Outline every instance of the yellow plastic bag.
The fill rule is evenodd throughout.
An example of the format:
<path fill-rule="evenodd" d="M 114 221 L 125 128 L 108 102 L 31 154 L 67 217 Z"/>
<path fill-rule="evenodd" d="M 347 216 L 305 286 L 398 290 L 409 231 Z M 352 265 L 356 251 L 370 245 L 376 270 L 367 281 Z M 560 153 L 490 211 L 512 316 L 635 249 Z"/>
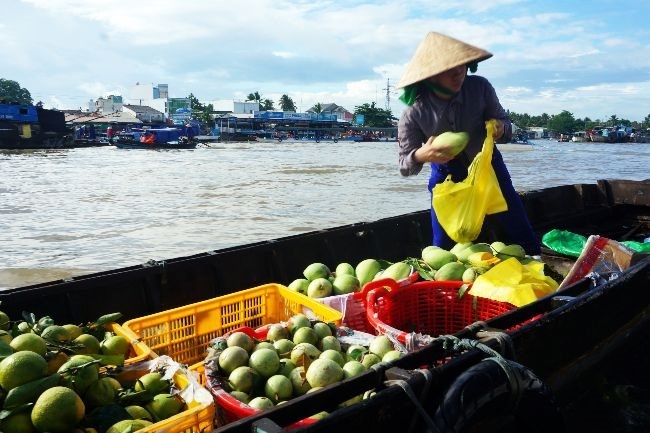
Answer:
<path fill-rule="evenodd" d="M 450 238 L 459 243 L 474 241 L 479 235 L 486 215 L 506 211 L 507 206 L 491 163 L 494 145 L 493 133 L 496 128 L 496 120 L 492 119 L 486 122 L 487 134 L 481 151 L 475 157 L 468 169 L 468 176 L 462 181 L 457 183 L 452 180 L 450 175 L 442 182 L 433 188 L 432 206 L 441 225 Z"/>
<path fill-rule="evenodd" d="M 477 277 L 468 293 L 472 295 L 509 303 L 519 307 L 532 302 L 557 290 L 559 284 L 544 273 L 544 263 L 533 261 L 524 265 L 515 258 L 510 258 L 494 266 L 483 274 Z"/>

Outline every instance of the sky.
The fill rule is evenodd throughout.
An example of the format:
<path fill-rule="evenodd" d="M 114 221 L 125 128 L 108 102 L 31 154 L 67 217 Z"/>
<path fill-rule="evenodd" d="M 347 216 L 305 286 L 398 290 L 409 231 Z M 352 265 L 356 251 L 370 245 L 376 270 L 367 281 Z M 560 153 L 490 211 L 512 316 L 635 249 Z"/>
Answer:
<path fill-rule="evenodd" d="M 41 100 L 46 108 L 87 109 L 88 101 L 115 94 L 128 98 L 135 85 L 169 84 L 169 97 L 182 98 L 192 94 L 205 104 L 212 103 L 216 109 L 232 109 L 232 101 L 245 101 L 248 94 L 255 92 L 279 105 L 281 95 L 289 95 L 302 113 L 317 103 L 335 103 L 353 112 L 356 106 L 373 102 L 399 116 L 404 108 L 395 87 L 417 47 L 429 30 L 443 33 L 492 52 L 495 56 L 479 64 L 478 74 L 490 79 L 505 110 L 533 115 L 558 114 L 566 109 L 577 118 L 608 119 L 612 116 L 639 122 L 650 116 L 650 0 L 350 0 L 344 1 L 266 0 L 11 0 L 3 2 L 0 26 L 3 56 L 0 65 L 0 78 L 14 80 L 31 93 L 35 103 Z"/>

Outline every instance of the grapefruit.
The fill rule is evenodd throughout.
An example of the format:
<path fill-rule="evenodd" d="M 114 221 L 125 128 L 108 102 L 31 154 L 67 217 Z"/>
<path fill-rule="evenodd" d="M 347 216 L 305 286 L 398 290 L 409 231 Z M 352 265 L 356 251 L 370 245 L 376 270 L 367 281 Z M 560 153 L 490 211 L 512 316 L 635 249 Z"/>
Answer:
<path fill-rule="evenodd" d="M 31 351 L 26 350 L 24 351 L 16 352 L 7 357 L 0 362 L 0 385 L 6 392 L 18 386 L 43 377 L 47 374 L 48 365 L 46 360 L 40 355 Z"/>
<path fill-rule="evenodd" d="M 43 392 L 36 401 L 33 407 L 31 415 L 31 420 L 33 424 L 39 432 L 60 433 L 69 431 L 81 421 L 85 414 L 85 406 L 78 394 L 69 388 L 61 386 L 56 386 Z"/>

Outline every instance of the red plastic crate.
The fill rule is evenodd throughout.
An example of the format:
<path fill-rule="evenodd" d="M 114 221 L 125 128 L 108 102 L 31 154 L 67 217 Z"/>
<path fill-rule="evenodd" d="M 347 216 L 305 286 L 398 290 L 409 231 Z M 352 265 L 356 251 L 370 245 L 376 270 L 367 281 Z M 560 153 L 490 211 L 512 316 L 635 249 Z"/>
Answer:
<path fill-rule="evenodd" d="M 233 397 L 219 385 L 218 381 L 211 379 L 212 371 L 209 367 L 201 365 L 202 372 L 204 376 L 205 387 L 209 390 L 213 397 L 216 404 L 217 412 L 217 426 L 221 426 L 261 412 L 241 402 Z M 265 340 L 269 326 L 264 326 L 256 329 L 248 327 L 244 327 L 236 329 L 224 335 L 225 338 L 233 332 L 239 331 L 244 332 L 255 339 L 260 340 Z M 317 422 L 317 418 L 305 418 L 294 423 L 286 428 L 291 430 Z M 197 370 L 198 365 L 192 367 Z"/>
<path fill-rule="evenodd" d="M 376 281 L 369 289 L 366 300 L 366 316 L 368 321 L 378 333 L 387 334 L 394 337 L 404 345 L 408 335 L 413 332 L 424 334 L 434 337 L 457 333 L 467 326 L 477 321 L 484 321 L 517 308 L 513 304 L 476 297 L 466 294 L 459 298 L 459 290 L 465 283 L 461 281 L 421 281 L 399 287 L 392 279 Z"/>

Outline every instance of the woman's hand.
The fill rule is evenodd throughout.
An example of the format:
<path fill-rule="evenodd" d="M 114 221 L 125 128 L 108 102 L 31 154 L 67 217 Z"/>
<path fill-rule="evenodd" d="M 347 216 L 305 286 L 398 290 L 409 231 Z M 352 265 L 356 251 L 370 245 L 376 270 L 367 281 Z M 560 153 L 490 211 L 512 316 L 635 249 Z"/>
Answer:
<path fill-rule="evenodd" d="M 440 151 L 435 147 L 431 145 L 432 141 L 437 137 L 435 136 L 431 136 L 426 143 L 423 144 L 415 153 L 415 160 L 421 163 L 431 162 L 439 164 L 443 164 L 448 162 L 454 158 L 453 156 L 445 152 Z"/>
<path fill-rule="evenodd" d="M 495 125 L 496 125 L 495 129 L 493 133 L 493 138 L 496 140 L 500 139 L 503 136 L 504 132 L 504 123 L 498 120 L 495 120 Z"/>

